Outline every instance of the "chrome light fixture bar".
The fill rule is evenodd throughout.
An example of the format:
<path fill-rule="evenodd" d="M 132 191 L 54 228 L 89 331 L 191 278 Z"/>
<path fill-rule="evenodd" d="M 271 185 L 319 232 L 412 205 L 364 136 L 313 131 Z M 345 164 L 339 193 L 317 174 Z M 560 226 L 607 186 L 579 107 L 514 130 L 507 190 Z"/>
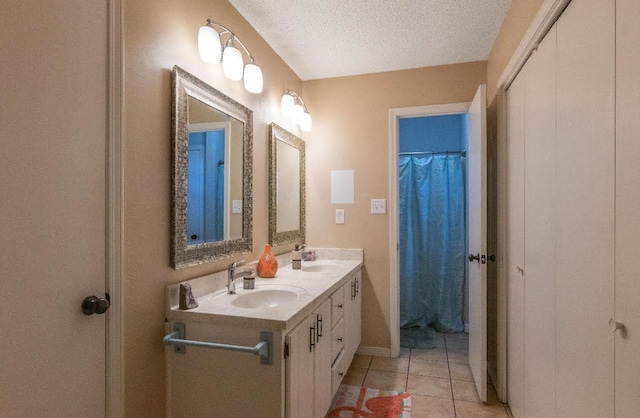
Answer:
<path fill-rule="evenodd" d="M 281 100 L 281 111 L 284 116 L 293 119 L 299 126 L 301 130 L 307 132 L 312 130 L 312 119 L 310 114 L 300 95 L 296 92 L 294 90 L 286 89 Z"/>
<path fill-rule="evenodd" d="M 206 62 L 212 64 L 218 64 L 222 61 L 223 72 L 226 77 L 232 80 L 240 80 L 244 78 L 244 85 L 246 90 L 251 93 L 261 93 L 263 89 L 263 77 L 262 72 L 259 66 L 255 64 L 255 60 L 244 44 L 232 31 L 221 24 L 210 19 L 207 19 L 206 24 L 199 29 L 198 40 L 198 48 L 201 59 Z M 245 67 L 241 51 L 234 46 L 237 41 L 251 61 Z M 224 35 L 228 38 L 222 43 L 221 39 Z M 220 33 L 215 27 L 221 28 Z"/>

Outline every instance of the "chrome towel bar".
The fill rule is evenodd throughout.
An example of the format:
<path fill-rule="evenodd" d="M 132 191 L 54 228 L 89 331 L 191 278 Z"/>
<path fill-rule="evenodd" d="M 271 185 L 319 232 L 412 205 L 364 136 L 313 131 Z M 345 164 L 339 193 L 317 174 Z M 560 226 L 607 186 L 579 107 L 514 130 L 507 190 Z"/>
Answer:
<path fill-rule="evenodd" d="M 228 344 L 189 340 L 186 339 L 186 328 L 184 323 L 175 323 L 173 326 L 173 331 L 163 338 L 163 344 L 168 345 L 173 344 L 175 348 L 175 353 L 185 354 L 187 345 L 192 346 L 243 352 L 247 352 L 259 355 L 261 364 L 272 365 L 273 361 L 272 353 L 273 349 L 273 336 L 272 332 L 260 331 L 260 342 L 254 346 L 244 346 Z"/>

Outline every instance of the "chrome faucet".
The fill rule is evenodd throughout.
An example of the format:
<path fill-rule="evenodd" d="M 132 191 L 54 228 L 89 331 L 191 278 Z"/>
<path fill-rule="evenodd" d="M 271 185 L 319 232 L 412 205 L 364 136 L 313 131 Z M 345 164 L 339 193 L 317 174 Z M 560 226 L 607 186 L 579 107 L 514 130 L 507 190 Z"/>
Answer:
<path fill-rule="evenodd" d="M 245 271 L 236 273 L 236 268 L 244 264 L 246 260 L 242 260 L 237 262 L 231 263 L 228 268 L 228 283 L 227 285 L 228 289 L 227 294 L 236 294 L 235 287 L 235 279 L 239 277 L 247 277 L 253 273 L 250 271 Z"/>

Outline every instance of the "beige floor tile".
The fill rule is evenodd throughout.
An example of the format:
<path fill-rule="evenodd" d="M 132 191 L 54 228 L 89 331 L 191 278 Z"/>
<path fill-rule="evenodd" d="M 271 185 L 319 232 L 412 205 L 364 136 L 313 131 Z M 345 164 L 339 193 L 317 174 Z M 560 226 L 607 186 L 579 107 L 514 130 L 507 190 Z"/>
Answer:
<path fill-rule="evenodd" d="M 352 366 L 357 367 L 364 368 L 368 368 L 370 364 L 372 358 L 373 357 L 369 355 L 365 355 L 355 354 L 354 358 L 351 364 Z"/>
<path fill-rule="evenodd" d="M 420 359 L 434 361 L 440 361 L 447 362 L 447 353 L 445 349 L 441 348 L 435 348 L 430 350 L 422 349 L 412 349 L 411 354 L 411 359 L 415 358 Z"/>
<path fill-rule="evenodd" d="M 387 371 L 398 373 L 407 373 L 409 365 L 409 358 L 396 358 L 380 357 L 374 356 L 369 367 L 370 370 L 374 370 Z"/>
<path fill-rule="evenodd" d="M 350 385 L 355 386 L 363 386 L 364 381 L 367 374 L 367 369 L 359 368 L 350 368 L 347 373 L 343 379 L 342 384 Z"/>
<path fill-rule="evenodd" d="M 448 351 L 464 352 L 468 352 L 468 343 L 463 341 L 449 341 L 446 343 L 446 347 Z"/>
<path fill-rule="evenodd" d="M 451 381 L 453 392 L 453 396 L 455 400 L 461 400 L 470 402 L 474 402 L 481 403 L 480 399 L 477 393 L 476 387 L 474 382 L 470 382 L 457 380 L 453 380 Z"/>
<path fill-rule="evenodd" d="M 412 394 L 411 401 L 411 418 L 455 418 L 455 412 L 452 399 L 448 399 Z"/>
<path fill-rule="evenodd" d="M 442 378 L 449 378 L 449 365 L 445 362 L 425 360 L 416 358 L 411 360 L 409 368 L 409 374 L 415 374 L 428 376 Z"/>
<path fill-rule="evenodd" d="M 449 367 L 450 375 L 452 380 L 473 381 L 473 379 L 470 367 L 467 364 L 449 363 Z"/>
<path fill-rule="evenodd" d="M 410 348 L 402 347 L 400 349 L 400 358 L 409 358 L 410 356 L 411 349 Z"/>
<path fill-rule="evenodd" d="M 469 340 L 469 334 L 461 332 L 462 333 L 445 333 L 445 338 L 447 342 L 456 341 L 460 342 L 461 341 L 468 342 Z"/>
<path fill-rule="evenodd" d="M 456 418 L 508 418 L 505 408 L 502 404 L 492 405 L 488 405 L 480 403 L 462 401 L 456 400 L 455 403 Z"/>
<path fill-rule="evenodd" d="M 364 381 L 363 386 L 369 388 L 383 390 L 406 391 L 407 374 L 397 373 L 385 371 L 369 370 Z"/>
<path fill-rule="evenodd" d="M 462 364 L 469 364 L 469 355 L 467 352 L 463 352 L 447 351 L 448 362 L 451 364 L 451 363 Z"/>
<path fill-rule="evenodd" d="M 437 333 L 437 331 L 434 338 L 434 342 L 435 348 L 445 348 L 445 334 L 443 333 Z"/>
<path fill-rule="evenodd" d="M 413 374 L 408 377 L 407 391 L 413 394 L 432 396 L 450 399 L 452 399 L 451 384 L 449 379 L 438 378 L 427 376 Z"/>

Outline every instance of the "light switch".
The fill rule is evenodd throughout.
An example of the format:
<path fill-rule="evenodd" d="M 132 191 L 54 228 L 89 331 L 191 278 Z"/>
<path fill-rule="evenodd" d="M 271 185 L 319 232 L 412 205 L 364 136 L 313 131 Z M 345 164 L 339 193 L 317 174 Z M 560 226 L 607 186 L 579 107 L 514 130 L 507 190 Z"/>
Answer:
<path fill-rule="evenodd" d="M 236 214 L 240 214 L 243 212 L 242 201 L 243 200 L 232 200 L 232 213 Z"/>
<path fill-rule="evenodd" d="M 335 216 L 335 223 L 338 224 L 344 224 L 345 222 L 345 209 L 336 209 Z"/>
<path fill-rule="evenodd" d="M 371 214 L 386 214 L 386 199 L 371 199 Z"/>

